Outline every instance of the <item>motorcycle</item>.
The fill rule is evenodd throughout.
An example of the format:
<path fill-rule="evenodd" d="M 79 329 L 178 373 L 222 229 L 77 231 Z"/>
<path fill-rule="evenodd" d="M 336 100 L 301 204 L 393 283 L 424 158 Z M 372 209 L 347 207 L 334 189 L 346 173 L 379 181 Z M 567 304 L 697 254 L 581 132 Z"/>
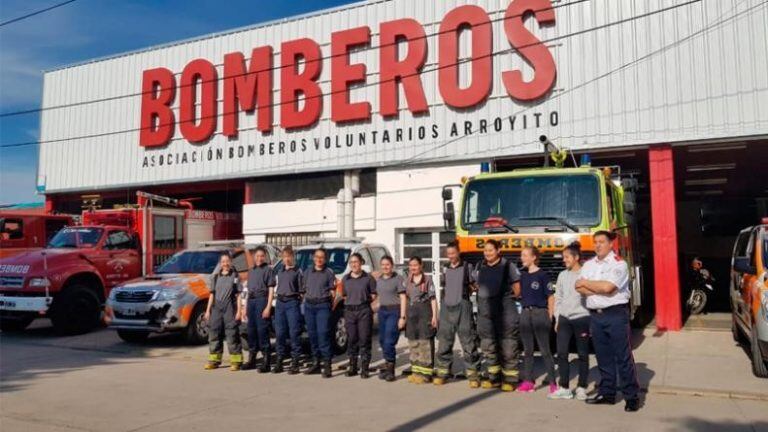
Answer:
<path fill-rule="evenodd" d="M 701 314 L 704 310 L 706 306 L 708 298 L 708 293 L 713 293 L 714 289 L 713 284 L 715 280 L 708 271 L 699 265 L 699 269 L 694 266 L 692 270 L 692 277 L 689 295 L 686 304 L 690 314 L 695 315 Z"/>

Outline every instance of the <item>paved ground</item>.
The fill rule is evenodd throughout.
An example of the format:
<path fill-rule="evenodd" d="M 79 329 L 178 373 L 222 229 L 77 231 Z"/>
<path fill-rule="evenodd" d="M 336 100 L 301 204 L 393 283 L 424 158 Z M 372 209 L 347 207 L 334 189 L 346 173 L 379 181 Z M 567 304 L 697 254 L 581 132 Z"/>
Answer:
<path fill-rule="evenodd" d="M 717 376 L 709 375 L 709 369 L 718 359 L 702 358 L 703 348 L 695 351 L 700 341 L 711 347 L 724 342 L 709 334 L 693 335 L 701 341 L 679 336 L 689 332 L 653 337 L 652 331 L 636 338 L 636 354 L 644 386 L 650 388 L 642 412 L 626 415 L 621 406 L 591 407 L 576 401 L 547 401 L 543 389 L 533 394 L 503 394 L 496 391 L 469 390 L 462 381 L 437 389 L 432 386 L 415 386 L 402 379 L 393 384 L 340 376 L 330 380 L 306 376 L 262 375 L 252 372 L 232 373 L 224 369 L 208 372 L 201 370 L 206 347 L 186 347 L 173 337 L 152 338 L 145 346 L 130 346 L 121 342 L 112 332 L 104 330 L 78 337 L 56 338 L 43 321 L 22 335 L 0 335 L 0 427 L 4 431 L 64 431 L 79 430 L 108 431 L 243 430 L 310 430 L 314 431 L 413 430 L 469 431 L 510 430 L 523 425 L 527 430 L 660 431 L 768 431 L 768 398 L 760 400 L 761 389 L 768 396 L 768 382 L 741 375 L 749 360 L 732 343 L 719 360 L 728 367 L 716 372 L 720 377 L 739 376 L 732 389 L 750 383 L 748 400 L 707 393 L 698 397 L 672 391 L 679 384 L 717 382 L 710 386 L 721 391 L 725 388 Z M 702 363 L 708 375 L 691 377 Z"/>

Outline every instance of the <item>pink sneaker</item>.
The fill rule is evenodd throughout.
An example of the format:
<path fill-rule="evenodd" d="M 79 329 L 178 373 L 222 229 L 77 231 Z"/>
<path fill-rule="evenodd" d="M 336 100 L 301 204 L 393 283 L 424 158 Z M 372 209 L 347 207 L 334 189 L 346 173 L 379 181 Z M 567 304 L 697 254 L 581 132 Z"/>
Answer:
<path fill-rule="evenodd" d="M 557 384 L 556 384 L 553 383 L 549 385 L 549 393 L 550 395 L 558 391 L 559 388 Z"/>
<path fill-rule="evenodd" d="M 519 386 L 517 389 L 518 392 L 522 392 L 527 393 L 534 392 L 535 388 L 535 384 L 531 381 L 523 381 Z"/>

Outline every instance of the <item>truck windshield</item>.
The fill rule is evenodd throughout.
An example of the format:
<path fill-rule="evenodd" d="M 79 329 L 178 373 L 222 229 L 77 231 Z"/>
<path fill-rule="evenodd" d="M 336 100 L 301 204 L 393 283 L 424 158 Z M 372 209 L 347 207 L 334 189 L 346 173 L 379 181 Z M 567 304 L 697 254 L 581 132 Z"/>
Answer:
<path fill-rule="evenodd" d="M 100 228 L 71 227 L 61 229 L 49 242 L 48 247 L 53 248 L 87 248 L 94 247 L 99 241 L 104 230 Z"/>
<path fill-rule="evenodd" d="M 182 251 L 174 255 L 154 271 L 157 274 L 173 274 L 180 273 L 203 274 L 208 274 L 213 273 L 219 261 L 221 252 L 215 251 Z"/>
<path fill-rule="evenodd" d="M 468 230 L 502 226 L 520 227 L 533 226 L 562 226 L 564 222 L 574 226 L 596 226 L 600 220 L 600 192 L 598 178 L 590 174 L 573 175 L 532 176 L 528 177 L 476 180 L 468 183 L 464 197 L 463 210 L 461 219 L 463 227 Z"/>
<path fill-rule="evenodd" d="M 331 248 L 326 250 L 327 266 L 332 269 L 335 274 L 342 274 L 346 269 L 348 259 L 350 255 L 350 249 L 340 248 Z M 296 252 L 296 261 L 297 267 L 303 270 L 310 268 L 313 264 L 314 249 L 303 249 Z"/>

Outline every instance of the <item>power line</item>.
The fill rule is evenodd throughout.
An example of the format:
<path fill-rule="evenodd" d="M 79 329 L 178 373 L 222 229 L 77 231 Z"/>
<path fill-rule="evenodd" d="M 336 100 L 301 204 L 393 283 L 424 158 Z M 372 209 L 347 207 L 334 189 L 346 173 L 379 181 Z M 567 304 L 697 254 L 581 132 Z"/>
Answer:
<path fill-rule="evenodd" d="M 400 78 L 416 76 L 441 69 L 455 66 L 481 58 L 491 57 L 507 53 L 527 47 L 564 39 L 611 27 L 662 13 L 685 6 L 700 2 L 703 0 L 691 0 L 686 2 L 616 21 L 548 39 L 518 47 L 502 50 L 474 58 L 462 59 L 456 62 L 428 69 L 415 73 L 404 75 Z M 81 139 L 90 139 L 157 128 L 172 124 L 160 124 L 143 127 L 78 136 L 40 141 L 32 141 L 0 145 L 0 148 L 7 148 L 63 142 Z M 284 104 L 292 104 L 299 101 L 325 97 L 338 93 L 342 93 L 347 90 L 337 90 L 315 96 L 300 98 L 269 104 L 268 107 L 280 106 Z M 366 83 L 355 88 L 364 88 L 388 82 L 396 82 L 397 78 Z M 214 118 L 229 114 L 237 113 L 239 111 L 225 112 L 200 117 L 195 120 Z M 223 134 L 221 132 L 214 132 L 211 136 Z M 239 129 L 239 132 L 247 129 Z"/>
<path fill-rule="evenodd" d="M 141 92 L 133 93 L 54 106 L 28 109 L 4 113 L 0 113 L 0 118 L 29 114 L 45 111 L 67 108 L 78 106 L 111 101 L 126 98 L 140 96 L 147 94 L 153 94 L 155 91 L 143 91 Z M 265 72 L 278 70 L 289 67 L 294 67 L 296 63 L 282 65 L 232 75 L 227 77 L 219 77 L 208 80 L 199 80 L 193 83 L 182 85 L 177 85 L 177 89 L 194 86 L 210 82 L 217 82 L 221 80 L 241 77 Z M 490 23 L 523 17 L 527 14 L 557 9 L 568 6 L 584 3 L 591 0 L 574 0 L 569 2 L 542 9 L 533 9 L 528 12 L 521 14 L 489 20 Z M 385 47 L 398 46 L 402 41 L 387 44 L 373 45 L 354 50 L 355 53 L 364 52 Z M 345 57 L 350 53 L 341 53 L 336 55 L 322 56 L 317 59 L 305 62 L 307 64 L 319 62 L 337 57 Z M 452 33 L 453 31 L 440 31 L 411 39 L 413 41 L 424 39 L 442 34 Z M 216 63 L 213 67 L 221 67 L 224 63 Z M 252 59 L 250 58 L 244 58 L 244 62 Z M 181 71 L 173 74 L 176 75 L 181 75 Z"/>
<path fill-rule="evenodd" d="M 35 16 L 49 11 L 66 5 L 72 3 L 77 0 L 68 0 L 61 3 L 56 4 L 51 6 L 28 14 L 9 20 L 0 23 L 0 27 L 1 27 Z"/>

